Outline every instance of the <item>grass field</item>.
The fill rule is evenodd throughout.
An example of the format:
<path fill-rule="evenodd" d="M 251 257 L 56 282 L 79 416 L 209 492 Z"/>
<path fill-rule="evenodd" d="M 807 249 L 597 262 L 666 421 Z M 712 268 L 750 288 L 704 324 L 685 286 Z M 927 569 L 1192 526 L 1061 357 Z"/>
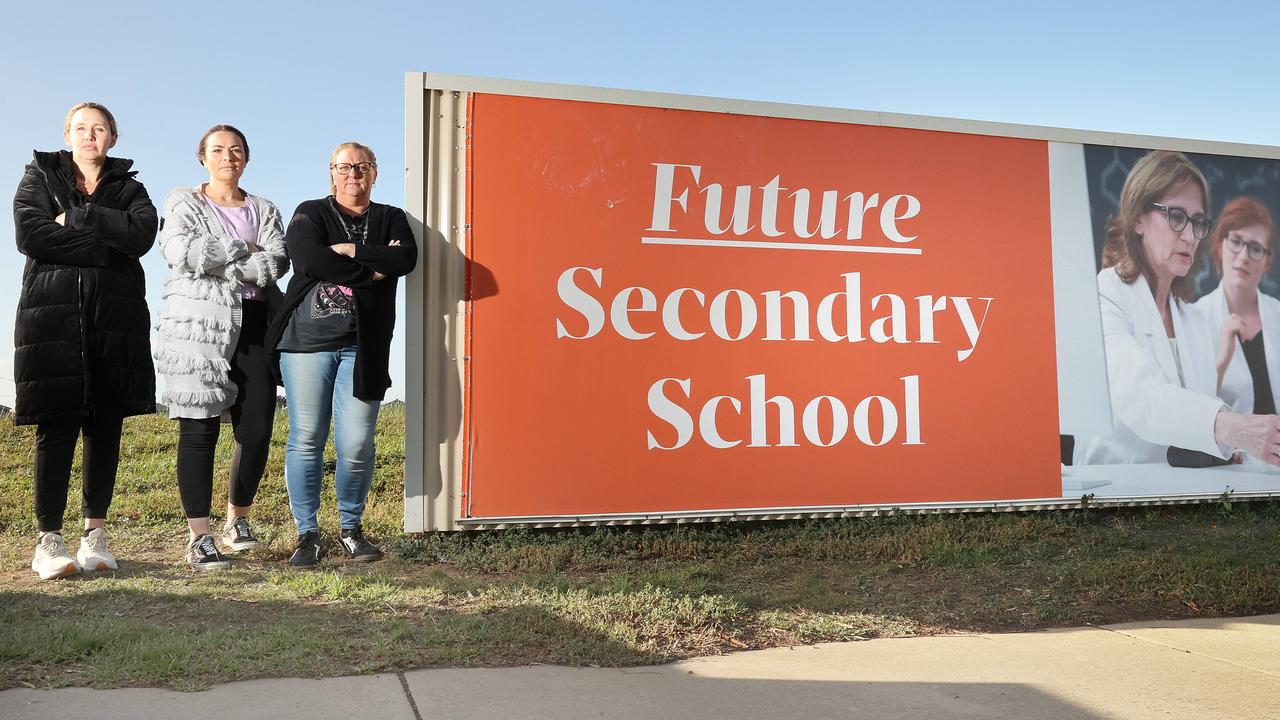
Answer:
<path fill-rule="evenodd" d="M 34 431 L 0 421 L 0 686 L 164 686 L 189 689 L 250 677 L 336 675 L 430 666 L 503 665 L 534 662 L 626 666 L 743 649 L 836 640 L 980 630 L 1016 630 L 1156 618 L 1238 615 L 1280 611 L 1280 504 L 1230 504 L 1137 510 L 876 518 L 829 521 L 410 536 L 400 533 L 404 408 L 390 404 L 380 416 L 378 466 L 365 522 L 367 531 L 392 551 L 388 561 L 352 567 L 335 560 L 336 511 L 330 483 L 321 518 L 330 556 L 318 571 L 296 572 L 283 567 L 294 539 L 283 482 L 284 418 L 278 418 L 269 466 L 253 519 L 269 542 L 224 573 L 195 575 L 180 562 L 186 534 L 174 478 L 176 425 L 159 416 L 129 419 L 109 532 L 122 569 L 116 573 L 40 583 L 28 567 L 34 539 L 30 479 Z M 224 500 L 230 428 L 224 427 L 214 509 Z M 74 479 L 66 528 L 78 526 L 78 479 Z"/>

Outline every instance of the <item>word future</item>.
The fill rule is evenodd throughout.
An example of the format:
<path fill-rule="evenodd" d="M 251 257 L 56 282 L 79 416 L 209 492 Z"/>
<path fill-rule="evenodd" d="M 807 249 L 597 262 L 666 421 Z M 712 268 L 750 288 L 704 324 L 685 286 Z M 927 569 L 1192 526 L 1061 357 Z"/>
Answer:
<path fill-rule="evenodd" d="M 799 238 L 820 237 L 828 241 L 841 234 L 846 241 L 857 241 L 863 238 L 865 216 L 878 208 L 878 225 L 884 237 L 895 243 L 911 243 L 917 236 L 904 234 L 899 227 L 900 222 L 917 216 L 922 208 L 919 199 L 909 194 L 892 195 L 881 206 L 879 193 L 852 192 L 842 197 L 839 190 L 822 190 L 816 224 L 811 217 L 814 192 L 806 188 L 796 189 L 784 195 L 780 175 L 776 175 L 762 186 L 740 185 L 735 187 L 730 220 L 726 223 L 722 220 L 724 189 L 720 183 L 702 183 L 702 165 L 655 163 L 656 171 L 654 197 L 650 232 L 674 232 L 672 212 L 675 207 L 687 214 L 690 210 L 690 184 L 703 196 L 703 228 L 708 234 L 744 236 L 758 228 L 759 234 L 769 238 L 779 238 L 790 233 Z M 785 223 L 779 228 L 779 207 L 784 197 L 791 205 L 790 227 Z M 675 192 L 679 181 L 681 189 Z"/>

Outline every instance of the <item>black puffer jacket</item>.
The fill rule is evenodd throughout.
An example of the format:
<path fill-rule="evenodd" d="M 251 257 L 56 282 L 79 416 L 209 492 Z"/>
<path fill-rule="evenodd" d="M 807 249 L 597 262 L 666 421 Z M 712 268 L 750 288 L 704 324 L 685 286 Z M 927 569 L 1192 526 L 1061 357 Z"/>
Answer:
<path fill-rule="evenodd" d="M 88 196 L 78 190 L 70 152 L 36 152 L 19 185 L 14 202 L 17 249 L 27 257 L 15 326 L 16 424 L 30 424 L 62 418 L 109 414 L 133 415 L 154 412 L 155 380 L 149 341 L 149 320 L 143 271 L 138 259 L 152 247 L 157 229 L 157 214 L 143 185 L 134 179 L 131 159 L 108 158 L 95 193 Z M 54 218 L 65 212 L 65 225 L 59 225 Z"/>

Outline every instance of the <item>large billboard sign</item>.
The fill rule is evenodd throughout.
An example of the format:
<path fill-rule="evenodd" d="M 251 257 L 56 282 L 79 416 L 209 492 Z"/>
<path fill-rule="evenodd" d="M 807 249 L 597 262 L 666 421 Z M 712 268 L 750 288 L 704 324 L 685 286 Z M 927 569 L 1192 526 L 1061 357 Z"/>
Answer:
<path fill-rule="evenodd" d="M 1089 500 L 1144 501 L 1151 493 L 1191 498 L 1220 494 L 1229 481 L 1251 493 L 1280 493 L 1280 480 L 1258 464 L 1195 470 L 1127 461 L 1149 487 L 1110 466 L 1067 466 L 1095 441 L 1116 434 L 1099 303 L 1099 248 L 1092 234 L 1090 208 L 1117 170 L 1098 170 L 1084 144 L 1031 129 L 796 107 L 410 74 L 407 81 L 408 210 L 423 223 L 425 271 L 409 282 L 407 530 L 534 524 L 667 521 L 694 518 L 859 514 L 896 508 L 914 510 L 1049 507 Z M 1188 491 L 1176 473 L 1215 473 Z"/>

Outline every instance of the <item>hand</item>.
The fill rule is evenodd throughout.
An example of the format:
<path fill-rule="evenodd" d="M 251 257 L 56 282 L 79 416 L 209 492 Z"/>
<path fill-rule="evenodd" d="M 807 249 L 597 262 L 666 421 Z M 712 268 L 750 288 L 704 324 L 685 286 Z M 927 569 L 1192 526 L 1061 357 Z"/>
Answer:
<path fill-rule="evenodd" d="M 1240 315 L 1230 314 L 1223 322 L 1221 327 L 1218 353 L 1216 361 L 1216 366 L 1218 378 L 1218 388 L 1220 391 L 1223 378 L 1233 356 L 1237 337 L 1242 341 L 1244 340 L 1245 326 L 1244 320 Z"/>
<path fill-rule="evenodd" d="M 386 275 L 377 271 L 374 271 L 372 278 L 375 281 L 379 281 L 385 279 Z M 387 245 L 392 247 L 401 245 L 400 241 L 395 239 L 390 240 Z"/>
<path fill-rule="evenodd" d="M 338 254 L 348 256 L 346 257 L 354 258 L 356 250 L 356 244 L 347 242 L 349 243 L 340 243 L 329 246 L 332 251 Z"/>
<path fill-rule="evenodd" d="M 248 250 L 249 254 L 260 252 L 261 248 L 253 242 L 247 242 L 246 240 L 245 244 Z"/>
<path fill-rule="evenodd" d="M 1280 466 L 1280 416 L 1244 414 L 1223 410 L 1216 417 L 1214 430 L 1215 440 L 1222 444 L 1231 445 L 1268 464 Z"/>
<path fill-rule="evenodd" d="M 1221 328 L 1221 336 L 1224 346 L 1237 337 L 1243 342 L 1246 338 L 1246 322 L 1242 316 L 1232 313 L 1223 322 Z"/>
<path fill-rule="evenodd" d="M 61 213 L 54 219 L 57 224 L 65 226 L 66 224 L 66 213 Z"/>

